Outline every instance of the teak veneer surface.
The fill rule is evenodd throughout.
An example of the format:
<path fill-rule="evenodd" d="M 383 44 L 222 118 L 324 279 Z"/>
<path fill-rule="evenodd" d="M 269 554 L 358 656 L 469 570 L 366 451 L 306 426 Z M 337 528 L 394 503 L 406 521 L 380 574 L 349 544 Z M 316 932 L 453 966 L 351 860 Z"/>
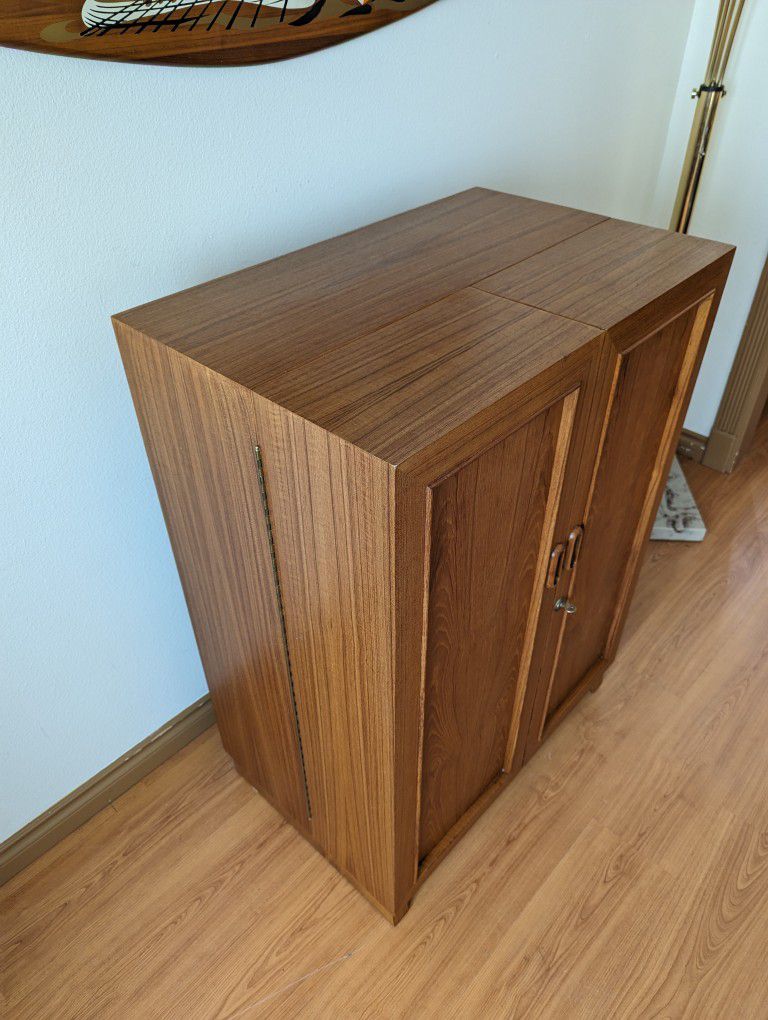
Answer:
<path fill-rule="evenodd" d="M 536 571 L 564 410 L 564 401 L 547 409 L 431 489 L 431 516 L 429 618 L 427 632 L 423 771 L 419 853 L 424 858 L 503 771 L 519 683 L 524 683 L 526 673 L 520 668 L 531 603 L 535 595 Z"/>
<path fill-rule="evenodd" d="M 502 393 L 509 392 L 590 338 L 732 251 L 728 246 L 483 189 L 472 190 L 119 314 L 115 319 L 395 464 Z M 539 313 L 487 301 L 474 288 L 539 309 Z"/>
<path fill-rule="evenodd" d="M 470 288 L 462 290 L 369 335 L 342 346 L 290 373 L 269 390 L 271 399 L 393 465 L 400 464 L 493 403 L 540 375 L 599 335 L 596 329 Z"/>
<path fill-rule="evenodd" d="M 120 321 L 186 354 L 210 368 L 269 397 L 271 384 L 280 384 L 283 374 L 338 346 L 376 330 L 604 220 L 603 216 L 481 189 L 473 189 L 122 313 Z"/>
<path fill-rule="evenodd" d="M 251 438 L 256 424 L 253 395 L 210 372 L 188 373 L 184 359 L 163 345 L 137 343 L 125 332 L 120 349 L 132 381 L 145 440 L 170 533 L 224 744 L 254 785 L 283 808 L 296 824 L 306 823 L 307 809 L 301 763 L 296 741 L 287 664 L 281 639 L 280 611 L 270 567 L 269 539 L 260 503 Z M 256 757 L 250 751 L 256 744 L 264 750 Z M 252 486 L 239 484 L 244 476 L 253 480 Z M 184 513 L 173 512 L 182 505 Z"/>
<path fill-rule="evenodd" d="M 610 641 L 616 613 L 622 609 L 621 588 L 640 533 L 645 542 L 645 531 L 652 523 L 660 498 L 655 493 L 646 506 L 649 483 L 656 488 L 666 483 L 671 448 L 662 441 L 671 414 L 680 417 L 682 401 L 676 401 L 684 362 L 695 327 L 696 306 L 632 348 L 619 361 L 615 393 L 587 521 L 589 540 L 585 540 L 571 595 L 576 604 L 585 608 L 575 627 L 565 629 L 560 665 L 552 682 L 546 716 L 550 717 L 588 672 L 611 654 Z M 665 452 L 663 462 L 654 474 L 660 449 Z M 700 343 L 703 326 L 702 321 L 692 343 Z"/>
<path fill-rule="evenodd" d="M 479 283 L 481 289 L 608 330 L 663 295 L 708 269 L 721 258 L 732 255 L 733 246 L 618 220 L 612 219 L 598 224 L 582 237 L 573 237 Z"/>
<path fill-rule="evenodd" d="M 723 475 L 687 461 L 683 468 L 709 528 L 704 543 L 654 542 L 644 564 L 622 644 L 605 685 L 580 704 L 423 887 L 403 921 L 394 930 L 238 775 L 214 728 L 183 750 L 0 889 L 0 1011 L 14 1020 L 82 1020 L 260 1018 L 327 1020 L 350 1017 L 484 1017 L 490 1020 L 587 1020 L 660 1016 L 676 1020 L 755 1020 L 764 1016 L 768 987 L 765 959 L 768 942 L 768 639 L 761 607 L 768 589 L 768 431 L 766 420 L 734 475 Z"/>
<path fill-rule="evenodd" d="M 115 327 L 224 738 L 240 771 L 394 923 L 403 917 L 417 888 L 586 691 L 596 689 L 616 650 L 670 458 L 732 258 L 733 248 L 512 196 L 476 189 L 116 316 Z M 584 527 L 583 571 L 575 558 L 547 587 L 547 565 L 577 526 Z M 557 610 L 575 592 L 581 609 L 574 619 Z"/>

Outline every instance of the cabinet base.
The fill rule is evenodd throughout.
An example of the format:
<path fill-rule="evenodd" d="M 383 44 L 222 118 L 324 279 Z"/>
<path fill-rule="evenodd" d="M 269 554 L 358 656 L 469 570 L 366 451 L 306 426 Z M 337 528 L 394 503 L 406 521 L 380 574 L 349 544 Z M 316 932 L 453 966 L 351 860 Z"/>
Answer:
<path fill-rule="evenodd" d="M 411 899 L 407 901 L 395 912 L 380 902 L 346 869 L 335 861 L 324 849 L 316 839 L 310 829 L 304 828 L 295 820 L 288 817 L 280 810 L 271 797 L 253 783 L 238 764 L 236 760 L 232 759 L 235 769 L 243 780 L 279 814 L 282 820 L 288 824 L 346 880 L 358 892 L 394 927 L 406 914 L 411 904 Z"/>
<path fill-rule="evenodd" d="M 541 740 L 545 741 L 587 693 L 594 692 L 601 686 L 606 670 L 610 664 L 609 660 L 601 658 L 584 676 L 577 686 L 572 690 L 547 721 L 543 729 Z"/>
<path fill-rule="evenodd" d="M 516 773 L 502 773 L 460 818 L 441 840 L 420 863 L 414 892 L 419 889 L 421 885 L 491 804 L 499 795 Z"/>
<path fill-rule="evenodd" d="M 473 804 L 426 857 L 420 862 L 416 881 L 408 899 L 395 910 L 390 909 L 374 897 L 350 872 L 331 857 L 315 838 L 310 828 L 304 828 L 294 819 L 288 818 L 282 813 L 269 795 L 255 785 L 236 761 L 232 759 L 236 770 L 243 780 L 259 795 L 348 882 L 392 925 L 396 926 L 410 909 L 413 898 L 426 880 L 486 810 L 520 771 L 519 766 L 514 772 L 502 773 Z M 556 728 L 587 693 L 596 691 L 600 687 L 610 662 L 602 658 L 586 675 L 550 718 L 542 733 L 542 742 Z"/>
<path fill-rule="evenodd" d="M 423 883 L 506 787 L 519 773 L 520 767 L 513 772 L 503 774 L 488 788 L 450 830 L 431 852 L 421 861 L 414 893 L 420 888 Z M 544 730 L 542 741 L 559 725 L 575 706 L 587 693 L 596 691 L 601 685 L 606 671 L 610 663 L 602 658 L 584 677 L 579 684 L 552 716 Z"/>

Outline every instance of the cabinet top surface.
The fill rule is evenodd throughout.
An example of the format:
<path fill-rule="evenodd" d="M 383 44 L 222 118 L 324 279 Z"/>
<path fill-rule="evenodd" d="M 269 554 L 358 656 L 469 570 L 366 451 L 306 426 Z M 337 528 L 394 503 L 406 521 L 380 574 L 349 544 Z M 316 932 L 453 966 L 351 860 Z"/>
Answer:
<path fill-rule="evenodd" d="M 687 281 L 733 254 L 730 246 L 493 191 L 474 189 L 116 315 L 117 330 L 127 327 L 177 351 L 396 464 L 419 446 L 421 432 L 433 437 L 514 388 Z"/>

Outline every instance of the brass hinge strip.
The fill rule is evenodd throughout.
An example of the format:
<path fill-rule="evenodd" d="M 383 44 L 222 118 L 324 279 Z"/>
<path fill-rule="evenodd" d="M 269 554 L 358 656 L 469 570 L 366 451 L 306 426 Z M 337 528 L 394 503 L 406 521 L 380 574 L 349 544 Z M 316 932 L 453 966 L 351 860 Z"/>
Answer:
<path fill-rule="evenodd" d="M 289 684 L 290 696 L 302 773 L 307 813 L 308 819 L 312 818 L 311 806 L 307 774 L 295 688 L 294 677 L 288 641 L 281 585 L 276 557 L 272 525 L 260 447 L 255 444 L 254 451 L 260 494 L 264 515 L 277 602 Z"/>

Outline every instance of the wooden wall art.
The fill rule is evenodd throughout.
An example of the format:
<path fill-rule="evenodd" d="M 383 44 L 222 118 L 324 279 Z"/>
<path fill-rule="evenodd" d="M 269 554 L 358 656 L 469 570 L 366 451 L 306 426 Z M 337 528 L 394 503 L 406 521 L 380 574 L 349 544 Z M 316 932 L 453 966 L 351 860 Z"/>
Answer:
<path fill-rule="evenodd" d="M 233 0 L 0 0 L 0 44 L 9 46 L 73 56 L 163 64 L 226 65 L 258 63 L 285 59 L 332 45 L 390 23 L 431 4 L 432 0 Z"/>

